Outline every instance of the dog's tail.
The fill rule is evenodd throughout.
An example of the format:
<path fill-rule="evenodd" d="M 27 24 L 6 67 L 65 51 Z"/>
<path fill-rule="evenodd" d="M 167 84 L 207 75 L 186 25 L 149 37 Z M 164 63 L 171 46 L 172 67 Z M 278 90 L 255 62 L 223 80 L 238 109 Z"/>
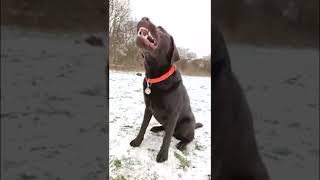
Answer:
<path fill-rule="evenodd" d="M 201 123 L 196 123 L 195 125 L 195 129 L 202 127 L 204 125 Z"/>

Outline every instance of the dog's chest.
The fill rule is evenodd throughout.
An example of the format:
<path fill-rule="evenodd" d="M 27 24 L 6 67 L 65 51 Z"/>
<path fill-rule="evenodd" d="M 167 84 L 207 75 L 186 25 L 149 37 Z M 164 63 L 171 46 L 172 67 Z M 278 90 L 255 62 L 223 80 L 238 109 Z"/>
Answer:
<path fill-rule="evenodd" d="M 149 97 L 145 97 L 145 101 L 146 107 L 150 110 L 152 114 L 155 118 L 160 124 L 165 125 L 169 118 L 171 113 L 172 109 L 171 110 L 169 109 L 174 107 L 169 107 L 169 105 L 167 104 L 165 99 L 163 98 L 158 97 L 154 98 Z"/>

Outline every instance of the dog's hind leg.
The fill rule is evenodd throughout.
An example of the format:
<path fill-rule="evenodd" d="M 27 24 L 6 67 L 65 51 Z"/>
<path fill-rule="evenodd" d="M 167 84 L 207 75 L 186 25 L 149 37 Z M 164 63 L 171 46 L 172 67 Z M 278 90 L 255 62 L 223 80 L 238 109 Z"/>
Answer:
<path fill-rule="evenodd" d="M 191 141 L 186 139 L 182 139 L 177 145 L 176 143 L 176 148 L 180 150 L 181 151 L 183 151 L 186 147 L 186 145 L 190 143 L 192 140 Z"/>
<path fill-rule="evenodd" d="M 164 127 L 162 126 L 155 126 L 151 128 L 150 131 L 155 132 L 159 132 L 164 130 Z"/>
<path fill-rule="evenodd" d="M 180 140 L 181 140 L 176 146 L 180 151 L 184 150 L 189 143 L 194 139 L 194 131 L 196 126 L 201 127 L 202 124 L 195 125 L 194 121 L 195 121 L 193 116 L 191 117 L 186 117 L 182 119 L 176 128 L 173 136 L 177 139 Z"/>

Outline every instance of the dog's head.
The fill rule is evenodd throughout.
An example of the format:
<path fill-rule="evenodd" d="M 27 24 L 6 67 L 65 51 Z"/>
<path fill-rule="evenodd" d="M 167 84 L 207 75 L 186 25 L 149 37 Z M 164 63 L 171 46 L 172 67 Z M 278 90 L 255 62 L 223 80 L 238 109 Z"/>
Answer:
<path fill-rule="evenodd" d="M 143 17 L 137 24 L 137 34 L 136 43 L 139 48 L 142 49 L 142 55 L 145 59 L 145 61 L 150 61 L 146 63 L 162 65 L 171 65 L 175 63 L 175 62 L 179 60 L 179 55 L 173 39 L 171 35 L 163 28 L 160 26 L 156 27 L 147 17 Z"/>

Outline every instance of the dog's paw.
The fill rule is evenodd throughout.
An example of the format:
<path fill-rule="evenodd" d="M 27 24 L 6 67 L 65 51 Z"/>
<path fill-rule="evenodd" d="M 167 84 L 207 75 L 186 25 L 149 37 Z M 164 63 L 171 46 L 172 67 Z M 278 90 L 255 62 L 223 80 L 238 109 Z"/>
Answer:
<path fill-rule="evenodd" d="M 164 127 L 162 126 L 155 126 L 151 128 L 150 131 L 154 132 L 156 132 L 154 133 L 159 132 L 164 130 Z"/>
<path fill-rule="evenodd" d="M 136 147 L 140 146 L 140 145 L 142 141 L 142 139 L 138 138 L 136 138 L 130 142 L 130 144 L 132 147 Z"/>
<path fill-rule="evenodd" d="M 176 148 L 180 150 L 181 151 L 185 150 L 186 148 L 186 143 L 180 142 L 177 144 L 176 143 Z"/>
<path fill-rule="evenodd" d="M 156 161 L 159 163 L 166 161 L 168 158 L 168 150 L 164 150 L 160 149 L 159 153 L 157 154 Z"/>

